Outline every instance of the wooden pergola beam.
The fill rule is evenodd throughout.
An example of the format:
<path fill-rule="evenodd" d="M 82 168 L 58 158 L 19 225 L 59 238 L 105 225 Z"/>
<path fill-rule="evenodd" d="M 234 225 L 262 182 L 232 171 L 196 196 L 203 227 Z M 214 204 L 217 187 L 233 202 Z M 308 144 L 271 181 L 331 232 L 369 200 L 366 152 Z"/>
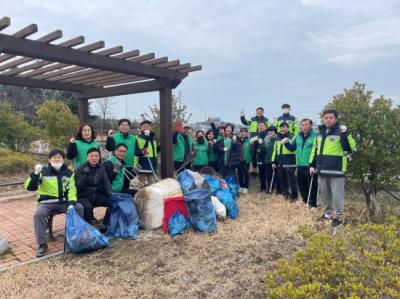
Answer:
<path fill-rule="evenodd" d="M 182 79 L 182 74 L 176 71 L 172 71 L 164 69 L 151 67 L 140 63 L 136 63 L 128 60 L 124 61 L 110 57 L 88 53 L 76 50 L 30 40 L 10 36 L 0 33 L 0 47 L 2 51 L 9 54 L 25 56 L 40 59 L 59 62 L 68 64 L 72 64 L 89 68 L 93 68 L 135 75 L 140 75 L 152 78 Z"/>
<path fill-rule="evenodd" d="M 114 87 L 89 89 L 78 93 L 78 99 L 90 99 L 106 97 L 124 95 L 142 93 L 148 92 L 157 91 L 165 87 L 169 82 L 168 80 L 164 79 L 155 79 L 139 83 L 123 85 Z"/>
<path fill-rule="evenodd" d="M 47 89 L 62 90 L 66 90 L 76 92 L 80 92 L 86 89 L 93 89 L 93 86 L 88 86 L 58 82 L 47 82 L 47 81 L 28 78 L 17 77 L 15 76 L 0 75 L 0 84 L 9 85 L 28 87 L 37 88 Z"/>
<path fill-rule="evenodd" d="M 4 17 L 0 19 L 0 30 L 2 30 L 10 26 L 11 25 L 11 21 L 9 17 Z"/>

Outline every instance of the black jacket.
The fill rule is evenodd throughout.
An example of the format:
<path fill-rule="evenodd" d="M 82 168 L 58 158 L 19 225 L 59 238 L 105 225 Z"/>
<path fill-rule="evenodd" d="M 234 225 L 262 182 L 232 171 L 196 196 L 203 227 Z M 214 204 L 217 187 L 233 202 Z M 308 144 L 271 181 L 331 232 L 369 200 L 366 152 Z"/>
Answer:
<path fill-rule="evenodd" d="M 236 142 L 231 141 L 231 146 L 227 163 L 225 165 L 225 153 L 224 149 L 225 147 L 224 140 L 226 139 L 221 139 L 215 144 L 215 148 L 216 150 L 219 154 L 219 165 L 222 166 L 224 165 L 230 167 L 235 167 L 239 165 L 240 165 L 241 159 L 241 145 L 238 141 L 239 139 L 238 137 Z"/>
<path fill-rule="evenodd" d="M 161 149 L 157 142 L 157 145 L 155 149 L 154 146 L 154 141 L 157 141 L 156 136 L 154 132 L 151 132 L 149 136 L 146 136 L 143 131 L 142 133 L 136 137 L 140 138 L 146 140 L 146 141 L 143 148 L 139 148 L 139 147 L 138 143 L 137 145 L 140 151 L 143 151 L 144 148 L 148 148 L 151 147 L 154 153 L 158 153 Z M 151 162 L 154 170 L 156 171 L 157 169 L 157 157 L 153 157 L 139 156 L 139 158 L 138 162 L 141 167 L 142 171 L 143 170 L 151 171 L 151 167 L 149 163 L 149 158 Z"/>
<path fill-rule="evenodd" d="M 90 198 L 95 196 L 95 194 L 102 194 L 107 196 L 111 196 L 112 189 L 110 181 L 107 176 L 104 166 L 100 163 L 95 166 L 91 166 L 88 161 L 86 163 L 80 166 L 76 171 L 75 178 L 78 196 L 78 199 L 83 197 L 86 198 Z"/>

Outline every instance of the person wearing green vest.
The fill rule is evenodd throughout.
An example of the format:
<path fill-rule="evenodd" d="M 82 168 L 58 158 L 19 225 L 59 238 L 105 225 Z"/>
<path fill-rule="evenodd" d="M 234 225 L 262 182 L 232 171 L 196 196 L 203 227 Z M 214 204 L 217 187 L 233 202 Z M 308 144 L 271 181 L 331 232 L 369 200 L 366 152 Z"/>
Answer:
<path fill-rule="evenodd" d="M 296 151 L 297 177 L 297 181 L 299 190 L 304 203 L 308 204 L 311 209 L 315 210 L 317 207 L 318 178 L 317 175 L 314 176 L 312 186 L 311 181 L 312 176 L 310 175 L 309 166 L 309 162 L 316 134 L 313 130 L 313 124 L 312 120 L 308 119 L 302 119 L 300 123 L 301 130 L 292 143 L 285 143 L 286 148 L 292 151 Z M 308 201 L 308 195 L 310 193 L 309 203 Z"/>
<path fill-rule="evenodd" d="M 45 255 L 48 248 L 46 237 L 47 223 L 48 216 L 54 214 L 65 213 L 70 205 L 73 205 L 82 218 L 84 213 L 83 206 L 77 202 L 77 190 L 75 184 L 74 173 L 69 169 L 65 163 L 65 153 L 59 149 L 53 149 L 48 156 L 48 166 L 44 167 L 40 164 L 35 165 L 34 170 L 27 179 L 24 184 L 24 188 L 29 191 L 37 191 L 37 207 L 34 216 L 34 227 L 36 243 L 38 246 L 36 256 L 40 257 Z"/>
<path fill-rule="evenodd" d="M 208 121 L 214 134 L 214 138 L 218 141 L 222 139 L 224 137 L 225 131 L 225 126 L 221 125 L 217 127 L 216 126 L 211 117 L 210 118 L 209 116 Z"/>
<path fill-rule="evenodd" d="M 239 192 L 247 195 L 250 181 L 249 174 L 249 168 L 252 161 L 252 157 L 250 149 L 250 140 L 248 136 L 248 128 L 242 127 L 239 131 L 239 136 L 238 141 L 241 146 L 241 160 L 240 165 L 238 169 L 239 185 Z"/>
<path fill-rule="evenodd" d="M 323 125 L 319 127 L 319 130 L 315 139 L 310 158 L 310 175 L 319 174 L 319 182 L 323 204 L 324 213 L 319 220 L 324 221 L 334 218 L 331 223 L 332 227 L 336 228 L 340 227 L 343 223 L 342 217 L 344 208 L 345 176 L 347 169 L 348 158 L 350 154 L 356 150 L 356 143 L 351 134 L 347 132 L 347 127 L 339 124 L 337 120 L 338 114 L 336 110 L 331 109 L 323 112 Z M 335 217 L 332 218 L 333 206 L 335 206 Z"/>
<path fill-rule="evenodd" d="M 269 126 L 269 120 L 264 115 L 264 108 L 259 106 L 256 110 L 256 115 L 250 119 L 246 119 L 244 110 L 243 109 L 240 113 L 240 118 L 243 125 L 249 126 L 250 132 L 250 138 L 256 137 L 258 134 L 258 123 L 264 123 L 266 128 L 267 127 Z M 255 175 L 257 174 L 257 165 L 258 167 L 256 154 L 254 151 L 252 159 L 252 174 Z"/>
<path fill-rule="evenodd" d="M 137 141 L 136 136 L 130 134 L 130 130 L 131 122 L 127 119 L 120 119 L 118 122 L 119 129 L 120 131 L 116 133 L 112 130 L 108 130 L 108 137 L 106 143 L 106 149 L 110 152 L 114 152 L 117 144 L 123 144 L 127 147 L 127 151 L 124 160 L 125 163 L 124 166 L 129 173 L 125 176 L 124 183 L 124 189 L 129 189 L 130 182 L 134 177 L 130 174 L 135 174 L 133 170 L 135 160 L 135 156 L 139 157 L 144 155 L 140 150 L 137 145 Z"/>
<path fill-rule="evenodd" d="M 130 190 L 128 185 L 127 188 L 124 183 L 126 175 L 125 158 L 128 149 L 126 145 L 122 143 L 116 145 L 114 152 L 103 164 L 108 178 L 111 183 L 113 193 L 127 193 L 133 195 L 136 193 L 136 190 Z"/>
<path fill-rule="evenodd" d="M 208 145 L 208 154 L 209 166 L 213 168 L 217 173 L 218 171 L 218 154 L 215 148 L 215 147 L 217 140 L 215 139 L 215 135 L 213 130 L 211 129 L 206 132 L 206 138 Z"/>
<path fill-rule="evenodd" d="M 173 154 L 174 166 L 175 170 L 179 170 L 182 171 L 186 169 L 191 169 L 191 163 L 190 163 L 193 158 L 193 140 L 190 134 L 190 126 L 187 124 L 176 123 L 176 131 L 173 136 Z M 186 166 L 182 167 L 186 162 Z"/>
<path fill-rule="evenodd" d="M 87 162 L 87 151 L 92 148 L 96 148 L 100 150 L 100 146 L 96 139 L 96 135 L 92 125 L 87 123 L 83 123 L 80 127 L 76 136 L 70 139 L 68 144 L 66 156 L 68 159 L 73 161 L 74 169 L 78 169 L 81 165 Z"/>
<path fill-rule="evenodd" d="M 298 196 L 295 173 L 296 169 L 296 155 L 294 151 L 291 151 L 284 146 L 285 143 L 292 142 L 295 137 L 293 135 L 289 130 L 289 125 L 285 122 L 280 124 L 279 132 L 276 139 L 273 154 L 271 159 L 273 163 L 272 168 L 277 171 L 280 189 L 283 196 L 292 203 L 296 201 Z"/>
<path fill-rule="evenodd" d="M 279 128 L 281 123 L 287 123 L 289 127 L 289 131 L 295 135 L 297 135 L 299 131 L 299 126 L 298 119 L 294 116 L 290 114 L 290 112 L 291 108 L 289 104 L 284 104 L 281 106 L 282 110 L 282 115 L 277 118 L 275 122 L 275 127 Z"/>
<path fill-rule="evenodd" d="M 149 184 L 155 183 L 155 179 L 153 173 L 153 169 L 156 174 L 157 170 L 157 162 L 158 152 L 160 151 L 160 147 L 157 141 L 155 133 L 151 131 L 152 129 L 152 123 L 148 120 L 143 120 L 140 125 L 141 131 L 137 138 L 137 147 L 145 156 L 137 157 L 139 165 L 141 169 L 139 173 L 139 180 L 146 185 Z"/>
<path fill-rule="evenodd" d="M 196 132 L 196 140 L 193 144 L 193 148 L 194 150 L 195 156 L 192 163 L 193 169 L 195 171 L 200 171 L 200 169 L 209 165 L 208 152 L 209 151 L 208 142 L 205 141 L 204 135 L 204 131 L 200 130 Z"/>
<path fill-rule="evenodd" d="M 268 139 L 264 143 L 266 153 L 265 154 L 266 179 L 267 181 L 267 191 L 269 195 L 270 193 L 270 189 L 272 194 L 273 189 L 275 188 L 277 193 L 281 193 L 280 189 L 279 180 L 275 177 L 273 182 L 272 180 L 274 171 L 272 167 L 272 154 L 273 156 L 275 146 L 277 131 L 276 127 L 272 126 L 271 126 L 267 128 Z M 272 187 L 271 189 L 271 185 L 273 185 Z"/>

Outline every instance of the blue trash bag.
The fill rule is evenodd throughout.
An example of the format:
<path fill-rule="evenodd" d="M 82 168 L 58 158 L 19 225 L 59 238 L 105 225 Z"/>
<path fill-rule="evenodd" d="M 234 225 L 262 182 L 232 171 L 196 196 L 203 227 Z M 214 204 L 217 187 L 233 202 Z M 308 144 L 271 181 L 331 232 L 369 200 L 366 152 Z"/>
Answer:
<path fill-rule="evenodd" d="M 238 199 L 240 196 L 239 187 L 237 182 L 234 176 L 229 176 L 225 178 L 225 180 L 228 185 L 230 191 L 234 197 L 234 198 Z"/>
<path fill-rule="evenodd" d="M 227 215 L 228 217 L 232 219 L 236 219 L 239 214 L 239 208 L 236 201 L 233 196 L 231 192 L 227 189 L 221 189 L 216 192 L 216 196 L 221 203 L 226 207 Z"/>
<path fill-rule="evenodd" d="M 184 195 L 189 215 L 189 219 L 192 226 L 194 228 L 198 231 L 211 233 L 216 232 L 217 228 L 216 212 L 211 199 L 211 192 L 207 190 L 203 189 L 198 189 L 190 192 Z"/>
<path fill-rule="evenodd" d="M 195 189 L 195 181 L 193 177 L 188 171 L 189 170 L 185 170 L 178 175 L 178 180 L 182 190 L 183 190 L 183 193 L 187 193 Z"/>
<path fill-rule="evenodd" d="M 68 208 L 66 217 L 65 240 L 65 250 L 74 253 L 85 253 L 97 250 L 101 248 L 108 247 L 110 246 L 108 238 L 101 234 L 98 230 L 81 218 L 77 211 L 72 206 Z"/>
<path fill-rule="evenodd" d="M 177 210 L 169 220 L 168 223 L 168 228 L 169 234 L 173 237 L 177 235 L 181 234 L 186 230 L 190 228 L 190 222 L 181 214 Z"/>
<path fill-rule="evenodd" d="M 205 180 L 208 184 L 209 190 L 213 193 L 211 194 L 216 194 L 214 193 L 218 191 L 217 190 L 221 189 L 221 185 L 218 179 L 214 177 L 207 175 L 205 175 L 204 178 Z"/>
<path fill-rule="evenodd" d="M 111 198 L 112 200 L 112 209 L 111 207 L 109 222 L 108 222 L 106 235 L 118 238 L 135 240 L 137 237 L 139 226 L 139 217 L 131 195 L 122 193 L 113 193 Z"/>

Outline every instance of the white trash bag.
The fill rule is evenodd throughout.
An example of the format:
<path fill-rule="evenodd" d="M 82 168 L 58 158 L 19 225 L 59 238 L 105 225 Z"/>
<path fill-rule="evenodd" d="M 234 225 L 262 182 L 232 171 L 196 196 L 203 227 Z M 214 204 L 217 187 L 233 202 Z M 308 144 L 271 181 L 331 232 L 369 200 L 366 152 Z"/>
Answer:
<path fill-rule="evenodd" d="M 226 207 L 221 203 L 217 197 L 213 196 L 210 198 L 212 199 L 212 203 L 216 211 L 216 213 L 219 218 L 226 219 L 227 215 L 226 214 Z"/>

